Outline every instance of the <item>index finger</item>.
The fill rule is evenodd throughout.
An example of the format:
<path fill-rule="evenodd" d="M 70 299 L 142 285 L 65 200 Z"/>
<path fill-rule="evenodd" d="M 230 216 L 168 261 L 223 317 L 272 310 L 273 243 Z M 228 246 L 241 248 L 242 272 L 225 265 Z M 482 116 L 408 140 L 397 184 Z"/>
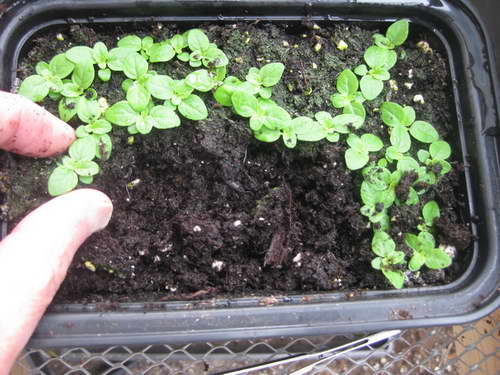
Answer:
<path fill-rule="evenodd" d="M 33 102 L 19 95 L 9 93 L 0 91 L 0 148 L 12 152 L 28 156 L 39 157 L 48 157 L 62 152 L 68 148 L 75 138 L 75 133 L 73 128 Z"/>

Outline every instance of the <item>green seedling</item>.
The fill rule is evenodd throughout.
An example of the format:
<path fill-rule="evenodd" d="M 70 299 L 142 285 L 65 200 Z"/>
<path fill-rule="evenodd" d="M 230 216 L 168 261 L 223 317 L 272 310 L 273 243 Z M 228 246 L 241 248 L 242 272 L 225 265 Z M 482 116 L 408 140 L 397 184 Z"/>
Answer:
<path fill-rule="evenodd" d="M 272 94 L 272 86 L 276 85 L 281 79 L 285 66 L 281 63 L 270 63 L 265 65 L 259 69 L 254 67 L 250 68 L 248 73 L 246 76 L 246 81 L 254 86 L 259 95 L 260 96 L 265 99 L 269 99 Z"/>
<path fill-rule="evenodd" d="M 63 97 L 59 102 L 58 106 L 58 110 L 59 116 L 63 121 L 68 122 L 72 120 L 76 114 L 77 112 L 76 106 L 79 98 L 71 98 Z"/>
<path fill-rule="evenodd" d="M 388 209 L 392 206 L 395 201 L 395 188 L 401 176 L 397 171 L 391 173 L 387 168 L 375 166 L 371 166 L 363 169 L 363 174 L 364 180 L 361 185 L 360 194 L 363 204 L 360 212 L 369 219 L 371 223 L 377 223 L 382 231 L 389 228 L 389 222 Z"/>
<path fill-rule="evenodd" d="M 371 264 L 374 269 L 380 270 L 393 286 L 399 289 L 403 287 L 404 281 L 404 274 L 401 270 L 397 269 L 398 265 L 404 264 L 404 253 L 400 251 L 396 251 L 396 247 L 395 243 L 389 235 L 385 232 L 380 231 L 375 233 L 372 242 L 372 251 L 378 256 L 372 260 Z"/>
<path fill-rule="evenodd" d="M 347 150 L 345 154 L 345 159 L 347 167 L 351 170 L 355 170 L 360 169 L 368 163 L 369 159 L 369 152 L 375 152 L 379 151 L 383 148 L 383 144 L 379 137 L 372 134 L 364 134 L 360 137 L 354 134 L 350 134 L 347 139 L 347 142 L 350 147 Z"/>
<path fill-rule="evenodd" d="M 406 20 L 400 20 L 390 25 L 386 32 L 385 36 L 381 34 L 374 34 L 373 37 L 375 44 L 379 47 L 386 49 L 393 49 L 403 44 L 406 40 L 408 36 L 409 30 L 409 22 Z"/>
<path fill-rule="evenodd" d="M 91 136 L 75 140 L 69 149 L 69 156 L 64 156 L 60 165 L 49 175 L 48 188 L 49 194 L 55 196 L 65 193 L 74 189 L 79 181 L 86 184 L 92 183 L 94 175 L 99 174 L 99 166 L 93 160 L 96 155 L 96 142 Z"/>
<path fill-rule="evenodd" d="M 107 46 L 103 42 L 98 42 L 94 45 L 92 54 L 95 61 L 99 68 L 98 73 L 98 77 L 104 82 L 110 81 L 111 75 L 111 70 L 107 67 L 110 56 Z"/>
<path fill-rule="evenodd" d="M 188 47 L 188 43 L 186 35 L 182 34 L 176 34 L 168 41 L 174 50 L 178 58 L 179 55 L 183 54 L 183 49 L 187 47 Z M 188 57 L 189 60 L 189 54 L 187 57 Z"/>
<path fill-rule="evenodd" d="M 384 86 L 383 82 L 390 79 L 390 75 L 389 71 L 395 64 L 397 60 L 397 56 L 394 51 L 385 49 L 377 46 L 371 46 L 365 51 L 364 58 L 366 65 L 362 64 L 355 68 L 354 72 L 362 77 L 360 81 L 360 88 L 363 95 L 367 100 L 374 100 L 382 91 Z"/>
<path fill-rule="evenodd" d="M 422 231 L 417 236 L 410 233 L 405 233 L 405 243 L 413 250 L 413 254 L 408 265 L 409 269 L 414 272 L 420 270 L 423 265 L 425 265 L 431 269 L 442 269 L 451 266 L 452 258 L 441 249 L 435 247 L 435 241 L 433 235 L 426 231 Z"/>
<path fill-rule="evenodd" d="M 204 66 L 210 68 L 214 68 L 223 67 L 227 65 L 229 61 L 224 52 L 217 47 L 214 43 L 210 43 L 208 38 L 202 30 L 198 29 L 192 29 L 186 33 L 187 45 L 191 51 L 191 53 L 183 52 L 176 56 L 182 61 L 189 62 L 190 66 L 197 67 Z"/>
<path fill-rule="evenodd" d="M 94 80 L 95 76 L 95 70 L 94 68 L 95 60 L 93 56 L 93 51 L 91 48 L 83 46 L 77 46 L 68 50 L 65 54 L 66 58 L 70 61 L 75 65 L 73 72 L 72 71 L 71 81 L 82 90 L 85 90 L 91 86 Z"/>
<path fill-rule="evenodd" d="M 95 100 L 88 100 L 84 98 L 80 98 L 76 106 L 79 119 L 87 125 L 80 125 L 76 130 L 76 137 L 81 138 L 90 137 L 94 138 L 96 147 L 96 157 L 103 160 L 109 159 L 112 149 L 112 142 L 110 137 L 108 134 L 112 129 L 111 123 L 101 117 L 105 109 Z"/>
<path fill-rule="evenodd" d="M 167 97 L 166 105 L 171 108 L 177 108 L 183 116 L 191 120 L 202 120 L 208 117 L 208 111 L 202 99 L 198 96 L 192 93 L 194 89 L 184 80 L 173 80 L 168 84 L 172 94 L 168 99 Z"/>
<path fill-rule="evenodd" d="M 324 126 L 318 122 L 309 117 L 305 116 L 300 116 L 292 119 L 291 125 L 296 136 L 298 140 L 311 142 L 315 142 L 325 138 L 328 134 Z"/>
<path fill-rule="evenodd" d="M 384 123 L 390 127 L 390 136 L 391 146 L 386 151 L 386 157 L 388 161 L 401 160 L 406 152 L 410 150 L 411 144 L 410 135 L 417 140 L 423 143 L 431 143 L 436 142 L 440 137 L 435 129 L 430 123 L 423 121 L 415 121 L 416 116 L 413 108 L 409 106 L 403 107 L 396 103 L 390 102 L 384 102 L 381 107 L 381 117 Z"/>
<path fill-rule="evenodd" d="M 212 90 L 218 83 L 220 79 L 217 79 L 216 74 L 209 71 L 205 69 L 201 69 L 194 71 L 187 75 L 185 79 L 185 83 L 190 86 L 194 89 L 201 92 L 208 92 Z"/>
<path fill-rule="evenodd" d="M 123 38 L 118 41 L 118 47 L 123 48 L 128 48 L 139 53 L 147 60 L 152 63 L 163 62 L 169 61 L 176 55 L 174 48 L 166 41 L 159 43 L 155 43 L 152 37 L 147 36 L 142 39 L 136 35 L 130 35 L 124 38 Z"/>
<path fill-rule="evenodd" d="M 331 95 L 330 99 L 332 104 L 336 108 L 344 108 L 348 107 L 351 114 L 356 110 L 351 107 L 357 106 L 359 112 L 359 107 L 363 108 L 362 103 L 366 100 L 362 93 L 358 91 L 359 87 L 359 83 L 358 79 L 354 73 L 351 70 L 347 69 L 342 71 L 337 78 L 336 84 L 336 88 L 338 92 Z"/>
<path fill-rule="evenodd" d="M 215 84 L 210 73 L 205 70 L 199 70 L 192 73 L 182 80 L 175 80 L 166 75 L 149 75 L 145 81 L 145 87 L 150 94 L 156 99 L 165 100 L 165 106 L 173 110 L 177 109 L 183 116 L 191 120 L 202 120 L 208 117 L 208 111 L 202 99 L 197 95 L 193 94 L 195 85 L 198 91 L 210 90 Z"/>
<path fill-rule="evenodd" d="M 150 133 L 153 128 L 162 129 L 174 128 L 180 126 L 180 120 L 176 113 L 171 109 L 161 105 L 155 106 L 152 104 L 147 108 L 140 112 L 134 110 L 127 101 L 121 101 L 111 106 L 105 113 L 106 120 L 115 125 L 127 127 L 129 133 L 132 134 L 138 134 L 136 133 L 146 134 Z"/>
<path fill-rule="evenodd" d="M 317 122 L 321 125 L 326 132 L 326 139 L 331 142 L 336 142 L 340 139 L 340 134 L 349 134 L 352 129 L 359 129 L 363 125 L 364 119 L 358 115 L 352 114 L 345 114 L 339 115 L 332 117 L 330 113 L 324 111 L 320 111 L 315 114 L 315 118 Z"/>
<path fill-rule="evenodd" d="M 259 93 L 259 87 L 252 84 L 246 81 L 242 81 L 236 77 L 232 76 L 227 76 L 224 80 L 222 85 L 217 88 L 214 94 L 214 97 L 218 103 L 224 106 L 231 107 L 233 104 L 231 98 L 234 92 L 238 91 L 242 91 L 254 96 Z"/>
<path fill-rule="evenodd" d="M 250 127 L 253 131 L 256 138 L 264 142 L 273 142 L 277 140 L 282 136 L 286 146 L 290 148 L 295 147 L 297 139 L 291 117 L 286 110 L 279 106 L 271 100 L 267 99 L 257 98 L 249 93 L 241 90 L 235 90 L 231 96 L 231 100 L 234 111 L 241 116 L 250 119 Z"/>
<path fill-rule="evenodd" d="M 448 143 L 444 141 L 439 140 L 431 143 L 429 147 L 429 151 L 423 150 L 418 150 L 417 155 L 419 161 L 427 166 L 426 173 L 430 174 L 435 180 L 438 176 L 442 176 L 450 171 L 451 167 L 450 163 L 445 160 L 451 156 L 451 149 Z"/>
<path fill-rule="evenodd" d="M 22 83 L 19 89 L 19 94 L 20 94 L 35 102 L 41 102 L 50 92 L 55 93 L 60 93 L 63 89 L 63 82 L 62 80 L 71 74 L 75 68 L 75 64 L 74 64 L 66 58 L 65 54 L 60 54 L 52 58 L 49 64 L 42 62 L 38 63 L 35 69 L 37 74 L 27 77 Z"/>
<path fill-rule="evenodd" d="M 422 214 L 424 221 L 424 223 L 427 228 L 431 228 L 433 226 L 435 219 L 439 218 L 440 216 L 440 209 L 438 204 L 434 201 L 430 201 L 426 203 L 422 209 Z"/>

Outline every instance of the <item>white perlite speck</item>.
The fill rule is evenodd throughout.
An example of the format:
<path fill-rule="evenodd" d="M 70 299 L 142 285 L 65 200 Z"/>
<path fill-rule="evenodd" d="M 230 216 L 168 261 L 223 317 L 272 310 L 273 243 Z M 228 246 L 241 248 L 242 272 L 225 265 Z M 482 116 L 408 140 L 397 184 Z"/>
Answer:
<path fill-rule="evenodd" d="M 233 225 L 234 227 L 238 227 L 241 226 L 242 223 L 241 220 L 238 220 L 234 221 Z"/>
<path fill-rule="evenodd" d="M 423 104 L 425 103 L 424 97 L 420 94 L 418 94 L 413 97 L 413 102 Z"/>
<path fill-rule="evenodd" d="M 336 46 L 338 50 L 342 51 L 347 49 L 348 48 L 348 44 L 345 41 L 341 40 L 337 43 L 337 45 Z"/>
<path fill-rule="evenodd" d="M 300 253 L 299 253 L 293 258 L 293 262 L 296 263 L 300 264 L 300 262 L 302 258 L 302 254 Z"/>
<path fill-rule="evenodd" d="M 454 246 L 448 245 L 440 245 L 439 248 L 448 255 L 452 258 L 454 258 L 456 254 L 456 249 Z"/>
<path fill-rule="evenodd" d="M 215 271 L 220 272 L 224 267 L 225 263 L 223 261 L 215 260 L 212 264 L 212 269 L 217 270 Z"/>
<path fill-rule="evenodd" d="M 201 232 L 201 230 L 202 230 L 200 226 L 197 225 L 193 227 L 193 232 Z"/>

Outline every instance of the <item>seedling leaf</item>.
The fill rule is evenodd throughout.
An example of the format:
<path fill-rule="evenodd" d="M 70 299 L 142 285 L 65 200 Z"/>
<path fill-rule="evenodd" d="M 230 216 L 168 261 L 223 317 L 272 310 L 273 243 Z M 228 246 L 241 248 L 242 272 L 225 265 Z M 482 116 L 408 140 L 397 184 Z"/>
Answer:
<path fill-rule="evenodd" d="M 185 117 L 191 120 L 202 120 L 208 117 L 208 113 L 207 109 L 201 98 L 197 95 L 191 94 L 179 104 L 178 109 L 181 114 Z"/>
<path fill-rule="evenodd" d="M 439 135 L 435 129 L 430 123 L 423 121 L 415 121 L 410 128 L 410 134 L 416 139 L 421 142 L 426 143 L 431 143 L 436 141 L 439 139 Z"/>
<path fill-rule="evenodd" d="M 49 177 L 48 182 L 48 191 L 51 196 L 57 196 L 65 193 L 70 191 L 74 189 L 78 183 L 78 177 L 76 173 L 72 170 L 68 168 L 63 166 L 59 166 L 53 171 Z"/>
<path fill-rule="evenodd" d="M 347 94 L 347 95 L 356 93 L 359 87 L 359 83 L 357 77 L 351 70 L 347 69 L 340 73 L 337 79 L 336 83 L 336 87 L 338 92 L 343 94 Z"/>
<path fill-rule="evenodd" d="M 281 63 L 270 63 L 265 65 L 261 68 L 259 73 L 262 84 L 264 87 L 268 87 L 273 86 L 279 82 L 281 78 L 284 71 L 285 66 Z"/>
<path fill-rule="evenodd" d="M 440 216 L 440 212 L 439 205 L 434 201 L 428 201 L 424 206 L 422 210 L 422 213 L 425 223 L 428 227 L 432 227 L 433 225 L 434 220 Z"/>

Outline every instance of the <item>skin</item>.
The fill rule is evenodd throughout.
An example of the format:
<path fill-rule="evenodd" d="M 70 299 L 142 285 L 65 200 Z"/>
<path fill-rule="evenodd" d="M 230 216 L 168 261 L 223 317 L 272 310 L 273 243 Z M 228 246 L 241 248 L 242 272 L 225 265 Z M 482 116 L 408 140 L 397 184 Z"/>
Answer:
<path fill-rule="evenodd" d="M 25 98 L 0 91 L 0 148 L 12 152 L 35 157 L 48 157 L 63 152 L 75 139 L 75 134 L 73 128 L 39 106 Z"/>
<path fill-rule="evenodd" d="M 55 198 L 35 210 L 23 219 L 0 244 L 0 300 L 3 301 L 0 311 L 0 375 L 7 375 L 15 360 L 26 344 L 63 280 L 76 251 L 88 236 L 106 226 L 111 216 L 113 207 L 109 198 L 101 192 L 90 189 L 80 189 Z M 44 157 L 63 152 L 75 138 L 73 129 L 35 104 L 17 95 L 0 92 L 0 148 L 28 156 Z"/>

